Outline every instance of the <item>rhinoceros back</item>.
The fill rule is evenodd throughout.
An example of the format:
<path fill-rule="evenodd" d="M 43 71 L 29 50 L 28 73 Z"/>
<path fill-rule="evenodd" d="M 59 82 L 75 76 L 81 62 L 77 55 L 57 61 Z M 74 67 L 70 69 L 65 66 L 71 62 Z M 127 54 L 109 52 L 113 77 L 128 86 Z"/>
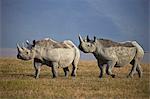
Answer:
<path fill-rule="evenodd" d="M 73 42 L 69 40 L 65 40 L 64 42 L 56 42 L 52 43 L 50 40 L 50 42 L 47 40 L 43 40 L 42 42 L 38 41 L 40 42 L 36 43 L 35 49 L 37 53 L 40 53 L 41 57 L 46 60 L 50 61 L 54 61 L 58 62 L 59 66 L 63 67 L 67 66 L 73 62 L 73 61 L 77 61 L 75 62 L 78 63 L 80 57 L 80 53 L 79 50 Z M 44 43 L 45 41 L 45 45 L 41 45 Z"/>

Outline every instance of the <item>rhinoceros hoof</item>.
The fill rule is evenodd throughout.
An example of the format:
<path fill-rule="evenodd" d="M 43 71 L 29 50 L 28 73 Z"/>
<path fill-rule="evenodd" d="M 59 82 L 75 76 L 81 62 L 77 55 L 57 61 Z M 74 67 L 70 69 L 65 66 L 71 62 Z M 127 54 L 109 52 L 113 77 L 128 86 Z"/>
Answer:
<path fill-rule="evenodd" d="M 101 75 L 99 75 L 99 78 L 103 78 L 103 76 Z"/>
<path fill-rule="evenodd" d="M 133 78 L 133 76 L 129 75 L 128 74 L 127 78 Z"/>
<path fill-rule="evenodd" d="M 55 79 L 53 78 L 57 78 L 57 76 L 53 76 L 52 78 Z"/>
<path fill-rule="evenodd" d="M 111 74 L 112 78 L 115 78 L 115 75 L 113 73 L 112 76 Z"/>
<path fill-rule="evenodd" d="M 72 78 L 73 77 L 77 76 L 75 74 L 71 74 Z"/>
<path fill-rule="evenodd" d="M 38 79 L 40 77 L 35 76 L 35 79 Z"/>

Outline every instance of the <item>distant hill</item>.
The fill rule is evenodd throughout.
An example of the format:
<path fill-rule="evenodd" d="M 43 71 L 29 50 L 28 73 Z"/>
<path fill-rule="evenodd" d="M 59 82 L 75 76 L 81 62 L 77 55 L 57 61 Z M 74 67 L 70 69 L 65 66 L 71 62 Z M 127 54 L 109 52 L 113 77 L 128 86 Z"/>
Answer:
<path fill-rule="evenodd" d="M 0 57 L 16 57 L 17 53 L 17 49 L 13 48 L 0 48 Z M 96 60 L 94 56 L 93 55 L 89 53 L 85 54 L 86 53 L 81 52 L 81 60 Z M 150 63 L 150 52 L 146 52 L 143 59 L 143 63 Z"/>

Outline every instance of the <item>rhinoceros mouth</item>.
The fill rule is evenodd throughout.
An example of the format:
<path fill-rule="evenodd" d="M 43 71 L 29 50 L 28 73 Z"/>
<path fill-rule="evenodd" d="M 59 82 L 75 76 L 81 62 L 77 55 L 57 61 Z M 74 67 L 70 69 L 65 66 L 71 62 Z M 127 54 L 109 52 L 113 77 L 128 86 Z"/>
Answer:
<path fill-rule="evenodd" d="M 33 59 L 31 58 L 21 58 L 22 60 L 27 61 Z"/>
<path fill-rule="evenodd" d="M 89 53 L 89 52 L 82 50 L 84 53 Z"/>
<path fill-rule="evenodd" d="M 87 51 L 85 51 L 79 44 L 78 48 L 85 53 L 90 53 Z"/>
<path fill-rule="evenodd" d="M 17 58 L 20 59 L 21 58 L 20 55 L 17 55 Z"/>
<path fill-rule="evenodd" d="M 23 60 L 31 60 L 33 58 L 30 57 L 26 58 L 22 57 L 19 55 L 17 55 L 17 58 Z"/>
<path fill-rule="evenodd" d="M 80 44 L 78 47 L 82 52 L 83 50 L 83 49 Z"/>

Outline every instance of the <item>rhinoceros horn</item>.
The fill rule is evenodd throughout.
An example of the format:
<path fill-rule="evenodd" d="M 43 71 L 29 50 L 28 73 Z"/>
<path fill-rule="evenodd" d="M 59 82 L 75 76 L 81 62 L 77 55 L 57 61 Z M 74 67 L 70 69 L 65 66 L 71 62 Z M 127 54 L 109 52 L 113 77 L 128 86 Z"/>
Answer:
<path fill-rule="evenodd" d="M 24 45 L 24 43 L 22 43 L 23 48 L 22 46 L 23 51 L 24 50 L 28 50 L 27 49 Z"/>
<path fill-rule="evenodd" d="M 20 52 L 24 50 L 19 46 L 18 42 L 17 44 L 17 48 L 19 52 L 20 50 Z"/>
<path fill-rule="evenodd" d="M 30 44 L 29 40 L 26 40 L 26 44 L 30 45 Z"/>
<path fill-rule="evenodd" d="M 84 41 L 83 40 L 81 36 L 80 35 L 79 33 L 79 39 L 80 43 Z"/>

